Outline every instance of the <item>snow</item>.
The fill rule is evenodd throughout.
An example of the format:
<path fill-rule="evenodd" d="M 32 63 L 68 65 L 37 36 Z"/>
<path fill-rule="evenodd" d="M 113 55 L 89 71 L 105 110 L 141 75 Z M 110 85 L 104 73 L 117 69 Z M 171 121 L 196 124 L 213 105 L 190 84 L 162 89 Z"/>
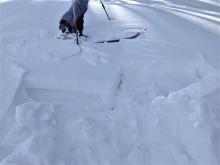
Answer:
<path fill-rule="evenodd" d="M 56 40 L 57 28 L 60 17 L 69 6 L 72 1 L 62 0 L 0 0 L 0 89 L 0 165 L 100 165 L 146 165 L 215 165 L 220 164 L 220 51 L 220 28 L 220 4 L 219 0 L 132 0 L 105 0 L 106 9 L 111 17 L 111 22 L 109 22 L 98 0 L 91 0 L 85 19 L 85 33 L 89 35 L 88 41 L 80 41 L 81 47 L 77 46 L 74 40 Z M 110 43 L 97 44 L 93 41 L 130 35 L 138 31 L 142 31 L 141 35 L 135 39 L 129 40 L 122 39 L 117 43 Z M 142 32 L 145 27 L 147 32 Z"/>
<path fill-rule="evenodd" d="M 23 77 L 25 73 L 25 70 L 22 68 L 16 65 L 17 64 L 10 63 L 7 61 L 2 59 L 1 74 L 1 79 L 0 83 L 1 87 L 0 104 L 1 109 L 0 113 L 0 117 L 1 119 L 3 114 L 4 116 L 4 114 L 13 102 L 14 98 L 19 87 L 22 82 Z M 8 67 L 7 68 L 7 69 L 4 68 Z"/>
<path fill-rule="evenodd" d="M 213 145 L 212 138 L 211 136 L 213 136 L 210 129 L 216 129 L 212 127 L 220 126 L 217 121 L 216 126 L 209 126 L 212 124 L 203 120 L 210 120 L 210 116 L 208 116 L 212 114 L 207 113 L 208 109 L 205 104 L 210 104 L 206 103 L 206 98 L 204 98 L 207 93 L 212 93 L 216 91 L 216 88 L 219 88 L 219 84 L 215 84 L 216 81 L 219 81 L 219 76 L 213 75 L 209 75 L 197 83 L 191 85 L 186 88 L 176 92 L 172 93 L 167 97 L 159 97 L 152 102 L 151 109 L 152 109 L 149 121 L 152 121 L 151 124 L 150 132 L 147 137 L 151 140 L 150 144 L 161 143 L 164 145 L 163 143 L 167 143 L 171 145 L 168 149 L 171 153 L 170 158 L 172 161 L 166 164 L 176 164 L 175 160 L 179 164 L 193 164 L 196 162 L 199 164 L 216 164 L 218 157 L 217 153 L 213 152 L 214 148 L 219 146 Z M 194 91 L 195 86 L 198 87 L 204 86 L 208 87 L 206 92 L 198 94 L 198 91 Z M 155 137 L 163 137 L 163 139 L 155 139 Z M 159 147 L 155 150 L 159 150 L 164 147 Z M 203 116 L 202 113 L 206 113 L 207 116 Z M 190 163 L 189 159 L 193 159 L 195 162 L 191 161 Z M 163 160 L 162 164 L 168 160 Z M 173 141 L 178 147 L 174 146 Z M 173 123 L 178 123 L 174 126 Z M 207 127 L 211 127 L 208 130 Z M 194 116 L 195 112 L 197 114 Z M 201 119 L 204 117 L 205 119 Z"/>
<path fill-rule="evenodd" d="M 115 87 L 120 76 L 120 68 L 118 65 L 110 64 L 100 64 L 97 66 L 92 65 L 85 62 L 80 59 L 75 58 L 75 59 L 65 62 L 54 64 L 50 64 L 46 63 L 46 64 L 41 66 L 41 68 L 37 68 L 39 63 L 33 64 L 30 66 L 32 69 L 25 79 L 28 88 L 44 89 L 53 90 L 67 91 L 76 92 L 84 92 L 102 95 L 110 95 L 114 87 Z M 59 68 L 58 72 L 54 72 L 54 68 Z"/>

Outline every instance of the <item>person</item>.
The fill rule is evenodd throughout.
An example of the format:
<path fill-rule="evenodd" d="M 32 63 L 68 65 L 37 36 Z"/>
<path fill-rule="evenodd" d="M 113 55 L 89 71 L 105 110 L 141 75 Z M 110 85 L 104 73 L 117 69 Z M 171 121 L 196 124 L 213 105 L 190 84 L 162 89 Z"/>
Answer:
<path fill-rule="evenodd" d="M 87 37 L 87 36 L 83 34 L 84 24 L 84 16 L 87 10 L 88 6 L 88 4 L 89 0 L 73 0 L 73 2 L 71 6 L 67 12 L 63 15 L 59 23 L 59 29 L 61 34 L 59 35 L 67 35 L 75 33 L 78 31 L 79 32 L 79 36 L 82 36 Z"/>

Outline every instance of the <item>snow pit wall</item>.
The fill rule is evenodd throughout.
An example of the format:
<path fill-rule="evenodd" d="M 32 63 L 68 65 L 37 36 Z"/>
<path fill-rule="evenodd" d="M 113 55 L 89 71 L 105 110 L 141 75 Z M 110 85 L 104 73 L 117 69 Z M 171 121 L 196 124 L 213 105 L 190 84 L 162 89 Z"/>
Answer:
<path fill-rule="evenodd" d="M 15 97 L 19 88 L 23 82 L 23 78 L 26 72 L 24 69 L 17 65 L 12 63 L 7 63 L 9 62 L 6 61 L 2 62 L 3 65 L 1 70 L 2 74 L 1 72 L 0 91 L 0 120 L 2 117 L 7 111 L 12 104 L 16 99 Z"/>

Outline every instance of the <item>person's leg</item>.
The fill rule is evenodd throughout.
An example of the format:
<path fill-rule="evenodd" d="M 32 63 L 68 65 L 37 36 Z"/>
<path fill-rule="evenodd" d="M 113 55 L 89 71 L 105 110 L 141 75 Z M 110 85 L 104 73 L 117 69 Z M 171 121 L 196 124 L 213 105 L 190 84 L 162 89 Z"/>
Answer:
<path fill-rule="evenodd" d="M 84 23 L 84 14 L 83 14 L 77 19 L 76 26 L 77 26 L 77 30 L 78 30 L 80 35 L 83 35 Z"/>
<path fill-rule="evenodd" d="M 61 18 L 59 28 L 63 33 L 67 31 L 68 29 L 68 32 L 72 33 L 73 29 L 72 27 L 66 20 L 62 19 Z"/>
<path fill-rule="evenodd" d="M 69 32 L 71 33 L 75 31 L 74 28 L 75 30 L 74 25 L 75 27 L 74 22 L 73 7 L 72 5 L 71 8 L 63 15 L 61 20 L 60 21 L 59 29 L 63 32 L 64 32 L 68 29 Z"/>

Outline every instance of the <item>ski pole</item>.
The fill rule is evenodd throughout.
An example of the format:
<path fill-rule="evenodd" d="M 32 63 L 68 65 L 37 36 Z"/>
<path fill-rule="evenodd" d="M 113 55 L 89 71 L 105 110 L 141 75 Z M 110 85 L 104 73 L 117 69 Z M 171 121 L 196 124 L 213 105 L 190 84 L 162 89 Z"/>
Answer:
<path fill-rule="evenodd" d="M 78 46 L 79 44 L 79 37 L 77 27 L 76 20 L 77 22 L 76 17 L 75 7 L 74 3 L 75 5 L 75 0 L 72 0 L 73 6 L 74 22 L 75 29 L 76 31 L 76 41 Z"/>
<path fill-rule="evenodd" d="M 102 0 L 100 0 L 100 1 L 105 12 L 109 21 L 111 20 L 105 7 L 104 2 L 103 4 Z"/>

